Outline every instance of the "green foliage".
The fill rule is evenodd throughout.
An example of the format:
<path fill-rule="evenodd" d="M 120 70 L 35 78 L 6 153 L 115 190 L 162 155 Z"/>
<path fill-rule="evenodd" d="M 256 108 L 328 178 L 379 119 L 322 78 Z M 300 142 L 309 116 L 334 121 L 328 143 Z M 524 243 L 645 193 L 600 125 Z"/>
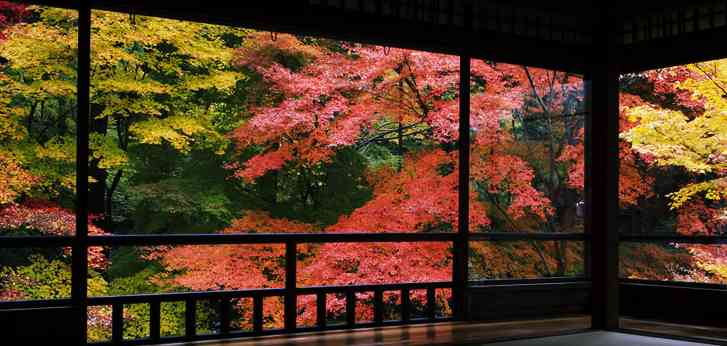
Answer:
<path fill-rule="evenodd" d="M 327 226 L 335 223 L 340 215 L 348 214 L 362 205 L 371 198 L 372 191 L 365 178 L 366 159 L 352 147 L 337 151 L 331 162 L 318 164 L 311 167 L 288 165 L 279 172 L 271 172 L 256 181 L 254 187 L 246 191 L 244 205 L 248 205 L 252 208 L 263 206 L 275 217 L 295 220 Z"/>
<path fill-rule="evenodd" d="M 106 276 L 108 277 L 110 282 L 115 283 L 116 278 L 130 277 L 138 273 L 146 270 L 150 273 L 158 270 L 157 266 L 153 263 L 149 263 L 149 261 L 142 258 L 138 248 L 132 247 L 119 247 L 112 250 L 110 258 L 112 265 L 106 272 Z M 146 285 L 141 291 L 148 288 Z"/>
<path fill-rule="evenodd" d="M 20 267 L 5 267 L 0 271 L 0 275 L 3 279 L 4 284 L 3 290 L 10 290 L 20 292 L 25 299 L 35 300 L 42 299 L 49 299 L 70 298 L 71 276 L 69 268 L 67 264 L 57 260 L 50 261 L 41 256 L 32 256 L 29 258 L 31 265 Z"/>
<path fill-rule="evenodd" d="M 19 292 L 23 299 L 31 300 L 50 299 L 57 299 L 70 298 L 71 282 L 70 264 L 57 259 L 49 259 L 38 254 L 34 254 L 28 257 L 29 265 L 14 267 L 3 267 L 0 271 L 0 281 L 2 284 L 2 290 Z M 88 289 L 89 295 L 98 295 L 105 292 L 106 288 L 106 281 L 99 276 L 92 273 L 89 278 L 88 283 Z"/>
<path fill-rule="evenodd" d="M 183 156 L 171 148 L 146 145 L 138 145 L 129 149 L 133 153 L 132 168 L 135 173 L 126 192 L 133 213 L 134 231 L 138 233 L 148 233 L 171 232 L 179 233 L 198 232 L 207 232 L 227 226 L 233 218 L 237 217 L 242 206 L 239 205 L 239 193 L 233 183 L 226 179 L 228 173 L 224 170 L 221 158 L 207 151 L 195 151 Z"/>
<path fill-rule="evenodd" d="M 146 269 L 126 277 L 114 279 L 109 288 L 109 294 L 114 295 L 145 294 L 161 293 L 171 289 L 162 285 L 156 284 L 153 278 L 159 271 Z M 149 323 L 150 313 L 148 304 L 125 305 L 124 338 L 134 339 L 149 337 Z M 161 303 L 160 318 L 160 334 L 163 336 L 184 335 L 185 309 L 184 302 Z M 209 333 L 218 319 L 216 305 L 205 302 L 199 302 L 197 309 L 197 324 L 199 333 Z"/>

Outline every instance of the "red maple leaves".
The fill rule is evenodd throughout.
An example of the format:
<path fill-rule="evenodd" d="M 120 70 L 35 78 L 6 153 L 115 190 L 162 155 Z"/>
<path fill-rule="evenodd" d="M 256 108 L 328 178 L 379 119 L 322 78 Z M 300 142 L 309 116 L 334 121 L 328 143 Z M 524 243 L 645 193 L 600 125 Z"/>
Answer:
<path fill-rule="evenodd" d="M 22 229 L 39 232 L 43 235 L 58 236 L 71 235 L 75 234 L 76 220 L 75 214 L 70 210 L 60 207 L 52 202 L 40 200 L 32 200 L 19 204 L 9 204 L 0 209 L 0 230 L 4 230 L 5 233 Z M 107 260 L 102 248 L 97 247 L 89 248 L 89 265 L 98 269 L 104 268 L 107 264 Z M 89 225 L 88 232 L 92 235 L 101 235 L 106 232 L 93 224 L 93 217 L 89 217 Z M 70 248 L 65 250 L 70 254 Z"/>
<path fill-rule="evenodd" d="M 9 26 L 20 22 L 28 15 L 27 6 L 26 4 L 19 4 L 14 2 L 8 1 L 0 1 L 0 31 L 2 31 Z M 6 38 L 4 33 L 0 32 L 0 39 Z"/>
<path fill-rule="evenodd" d="M 399 149 L 390 149 L 400 157 L 400 163 L 367 168 L 366 175 L 373 192 L 370 200 L 326 227 L 275 218 L 262 211 L 250 211 L 222 232 L 328 232 L 444 232 L 457 230 L 459 167 L 456 145 L 459 138 L 459 57 L 400 49 L 338 43 L 332 49 L 328 42 L 304 43 L 294 36 L 280 34 L 277 41 L 255 36 L 238 54 L 237 63 L 258 73 L 280 99 L 252 110 L 248 120 L 230 134 L 240 156 L 226 167 L 249 185 L 268 172 L 284 169 L 290 165 L 306 167 L 329 161 L 338 150 L 345 147 L 364 147 L 372 143 L 382 143 Z M 471 129 L 473 133 L 471 169 L 472 184 L 479 186 L 470 189 L 470 224 L 472 230 L 486 230 L 493 224 L 490 216 L 494 203 L 481 195 L 506 196 L 505 214 L 514 219 L 547 220 L 554 212 L 551 200 L 535 187 L 535 172 L 527 161 L 507 150 L 515 140 L 500 123 L 512 119 L 512 111 L 523 106 L 530 87 L 524 68 L 515 65 L 491 64 L 477 59 L 472 65 Z M 444 242 L 419 243 L 354 243 L 298 244 L 298 285 L 346 285 L 372 283 L 451 281 L 452 244 Z M 285 248 L 281 245 L 217 245 L 213 246 L 186 246 L 157 250 L 152 256 L 159 259 L 171 275 L 158 278 L 172 284 L 197 290 L 283 287 Z M 530 73 L 539 92 L 545 93 L 543 83 L 560 86 L 560 91 L 549 91 L 552 103 L 561 102 L 569 88 L 578 88 L 577 78 L 531 69 Z M 299 300 L 304 320 L 314 321 L 315 301 L 310 297 Z M 273 299 L 265 302 L 271 312 L 273 321 L 281 322 L 279 300 Z M 329 312 L 339 311 L 346 305 L 342 298 L 335 297 L 329 301 Z M 405 139 L 427 144 L 418 149 L 404 149 Z M 578 151 L 564 155 L 564 161 L 577 160 Z M 414 302 L 425 302 L 425 294 L 413 294 Z M 358 298 L 364 301 L 372 297 L 362 293 Z M 553 76 L 564 76 L 556 84 Z M 359 318 L 371 318 L 363 311 Z"/>

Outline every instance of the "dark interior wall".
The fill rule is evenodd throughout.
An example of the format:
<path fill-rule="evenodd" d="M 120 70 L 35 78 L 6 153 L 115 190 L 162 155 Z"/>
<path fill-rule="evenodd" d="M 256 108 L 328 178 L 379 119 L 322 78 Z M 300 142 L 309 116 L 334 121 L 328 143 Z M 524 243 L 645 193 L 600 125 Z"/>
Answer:
<path fill-rule="evenodd" d="M 628 283 L 620 285 L 620 306 L 621 316 L 633 318 L 718 327 L 727 327 L 727 316 L 725 315 L 723 302 L 727 299 L 727 291 L 719 289 L 684 287 L 660 285 Z"/>
<path fill-rule="evenodd" d="M 79 334 L 78 322 L 80 318 L 80 314 L 78 310 L 71 307 L 55 307 L 51 308 L 15 309 L 0 310 L 0 335 L 3 335 L 1 345 L 32 345 L 42 343 L 39 345 L 75 345 L 79 339 Z"/>
<path fill-rule="evenodd" d="M 486 321 L 508 320 L 526 318 L 538 318 L 585 314 L 590 314 L 590 283 L 586 282 L 564 283 L 527 284 L 492 286 L 479 286 L 471 287 L 468 292 L 468 301 L 469 315 L 473 320 Z"/>

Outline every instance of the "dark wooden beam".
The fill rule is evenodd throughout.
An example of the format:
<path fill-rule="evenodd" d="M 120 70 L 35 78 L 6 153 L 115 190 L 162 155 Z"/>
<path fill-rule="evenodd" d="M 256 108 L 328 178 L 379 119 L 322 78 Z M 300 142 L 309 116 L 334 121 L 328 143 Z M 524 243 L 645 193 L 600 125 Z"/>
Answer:
<path fill-rule="evenodd" d="M 475 58 L 581 73 L 585 72 L 589 47 L 584 44 L 566 44 L 562 42 L 522 37 L 509 33 L 483 29 L 477 30 L 455 23 L 438 24 L 419 20 L 415 17 L 410 19 L 398 17 L 393 13 L 383 14 L 344 10 L 332 7 L 310 5 L 308 1 L 240 1 L 236 2 L 208 0 L 157 0 L 153 1 L 143 0 L 93 0 L 93 8 L 98 9 L 144 15 L 243 27 L 254 29 L 314 36 L 450 54 L 459 54 L 465 49 Z M 34 0 L 35 3 L 66 7 L 73 7 L 74 1 L 54 0 Z M 458 0 L 457 3 L 470 4 L 469 0 Z"/>
<path fill-rule="evenodd" d="M 72 246 L 71 293 L 71 298 L 73 305 L 78 311 L 79 344 L 85 344 L 87 331 L 87 311 L 86 307 L 87 291 L 88 259 L 87 255 L 88 249 L 88 181 L 89 133 L 90 103 L 91 17 L 91 0 L 81 0 L 79 4 L 78 33 L 78 57 L 77 90 L 76 169 L 75 217 L 77 221 Z"/>
<path fill-rule="evenodd" d="M 727 26 L 713 29 L 691 33 L 679 36 L 640 42 L 624 46 L 619 58 L 621 73 L 635 72 L 685 64 L 719 59 L 727 57 L 727 47 L 724 43 L 724 39 L 727 35 Z"/>
<path fill-rule="evenodd" d="M 586 230 L 591 236 L 589 273 L 592 279 L 592 298 L 591 303 L 593 328 L 597 329 L 614 330 L 618 328 L 618 217 L 619 213 L 618 196 L 618 185 L 619 163 L 618 159 L 619 111 L 618 97 L 619 89 L 619 70 L 614 54 L 617 48 L 618 37 L 613 18 L 605 16 L 597 24 L 595 39 L 603 44 L 594 49 L 590 67 L 585 79 L 586 95 L 586 107 L 590 114 L 586 119 L 586 173 L 585 177 L 586 195 Z"/>

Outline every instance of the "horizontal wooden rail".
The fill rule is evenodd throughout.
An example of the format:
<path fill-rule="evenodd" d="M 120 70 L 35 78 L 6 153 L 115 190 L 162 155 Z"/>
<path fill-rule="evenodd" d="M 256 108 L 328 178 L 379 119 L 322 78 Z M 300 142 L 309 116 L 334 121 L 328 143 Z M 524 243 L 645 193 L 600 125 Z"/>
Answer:
<path fill-rule="evenodd" d="M 73 302 L 69 297 L 65 299 L 47 300 L 30 300 L 8 301 L 0 301 L 0 309 L 25 309 L 42 308 L 65 307 L 71 306 Z"/>
<path fill-rule="evenodd" d="M 183 301 L 187 299 L 201 300 L 243 298 L 281 296 L 285 294 L 285 288 L 271 288 L 267 289 L 231 290 L 192 292 L 164 293 L 154 294 L 144 294 L 113 296 L 109 296 L 89 297 L 87 300 L 90 305 L 108 305 L 117 302 L 125 304 L 131 304 L 157 302 L 164 302 Z"/>
<path fill-rule="evenodd" d="M 173 235 L 119 235 L 89 236 L 88 241 L 89 246 L 138 246 L 161 245 L 250 244 L 284 244 L 290 242 L 301 243 L 329 243 L 362 242 L 419 242 L 442 241 L 453 241 L 456 235 L 452 233 L 267 233 L 242 233 L 240 234 L 195 234 Z"/>
<path fill-rule="evenodd" d="M 685 288 L 707 290 L 716 290 L 727 291 L 727 285 L 723 284 L 709 283 L 689 282 L 667 281 L 648 280 L 642 279 L 629 279 L 623 278 L 619 280 L 621 285 L 644 286 L 672 287 L 681 288 Z"/>
<path fill-rule="evenodd" d="M 109 305 L 115 303 L 132 304 L 143 303 L 183 301 L 187 299 L 202 300 L 245 298 L 284 296 L 286 292 L 285 288 L 266 288 L 262 289 L 229 290 L 211 291 L 189 292 L 143 294 L 115 296 L 108 296 L 88 297 L 88 302 L 90 306 L 105 305 Z M 300 287 L 295 289 L 296 295 L 308 295 L 338 293 L 344 293 L 348 291 L 361 292 L 378 290 L 387 291 L 407 290 L 434 288 L 452 288 L 452 282 L 446 282 L 395 283 L 389 284 L 369 284 L 345 286 L 320 286 Z"/>
<path fill-rule="evenodd" d="M 671 233 L 665 233 L 661 234 L 657 233 L 652 233 L 650 234 L 623 234 L 619 235 L 619 240 L 622 242 L 649 242 L 653 243 L 658 242 L 671 242 L 676 243 L 699 244 L 703 244 L 707 245 L 712 244 L 727 244 L 727 235 L 720 235 L 710 236 L 702 235 L 694 236 L 682 235 Z"/>
<path fill-rule="evenodd" d="M 42 236 L 4 236 L 0 237 L 0 248 L 40 248 L 63 247 L 68 247 L 72 246 L 76 238 L 72 236 Z"/>
<path fill-rule="evenodd" d="M 89 236 L 87 242 L 88 246 L 134 246 L 167 245 L 244 244 L 282 244 L 287 242 L 304 243 L 371 242 L 411 242 L 454 241 L 457 233 L 376 233 L 353 232 L 349 233 L 251 233 L 229 234 L 180 234 L 158 235 L 122 235 L 118 234 L 98 236 Z M 469 239 L 483 241 L 553 240 L 588 240 L 590 235 L 582 233 L 544 233 L 522 232 L 487 232 L 485 233 L 469 233 Z M 73 245 L 76 240 L 73 236 L 20 236 L 18 237 L 0 237 L 0 248 L 64 247 Z M 697 242 L 701 239 L 712 242 L 720 237 L 676 237 L 680 239 L 686 239 L 692 242 Z M 727 237 L 721 237 L 722 241 L 727 242 Z M 654 239 L 665 239 L 665 237 L 655 237 Z"/>
<path fill-rule="evenodd" d="M 589 278 L 585 276 L 571 276 L 567 277 L 550 277 L 542 278 L 520 279 L 502 279 L 480 280 L 470 280 L 468 286 L 472 287 L 481 286 L 508 286 L 526 284 L 545 284 L 549 283 L 558 284 L 565 284 L 569 283 L 589 281 Z"/>
<path fill-rule="evenodd" d="M 478 240 L 483 241 L 515 241 L 536 240 L 540 241 L 555 240 L 564 240 L 581 241 L 590 239 L 590 234 L 584 233 L 556 233 L 534 232 L 485 232 L 481 233 L 470 233 L 468 237 L 470 241 L 474 241 Z"/>

